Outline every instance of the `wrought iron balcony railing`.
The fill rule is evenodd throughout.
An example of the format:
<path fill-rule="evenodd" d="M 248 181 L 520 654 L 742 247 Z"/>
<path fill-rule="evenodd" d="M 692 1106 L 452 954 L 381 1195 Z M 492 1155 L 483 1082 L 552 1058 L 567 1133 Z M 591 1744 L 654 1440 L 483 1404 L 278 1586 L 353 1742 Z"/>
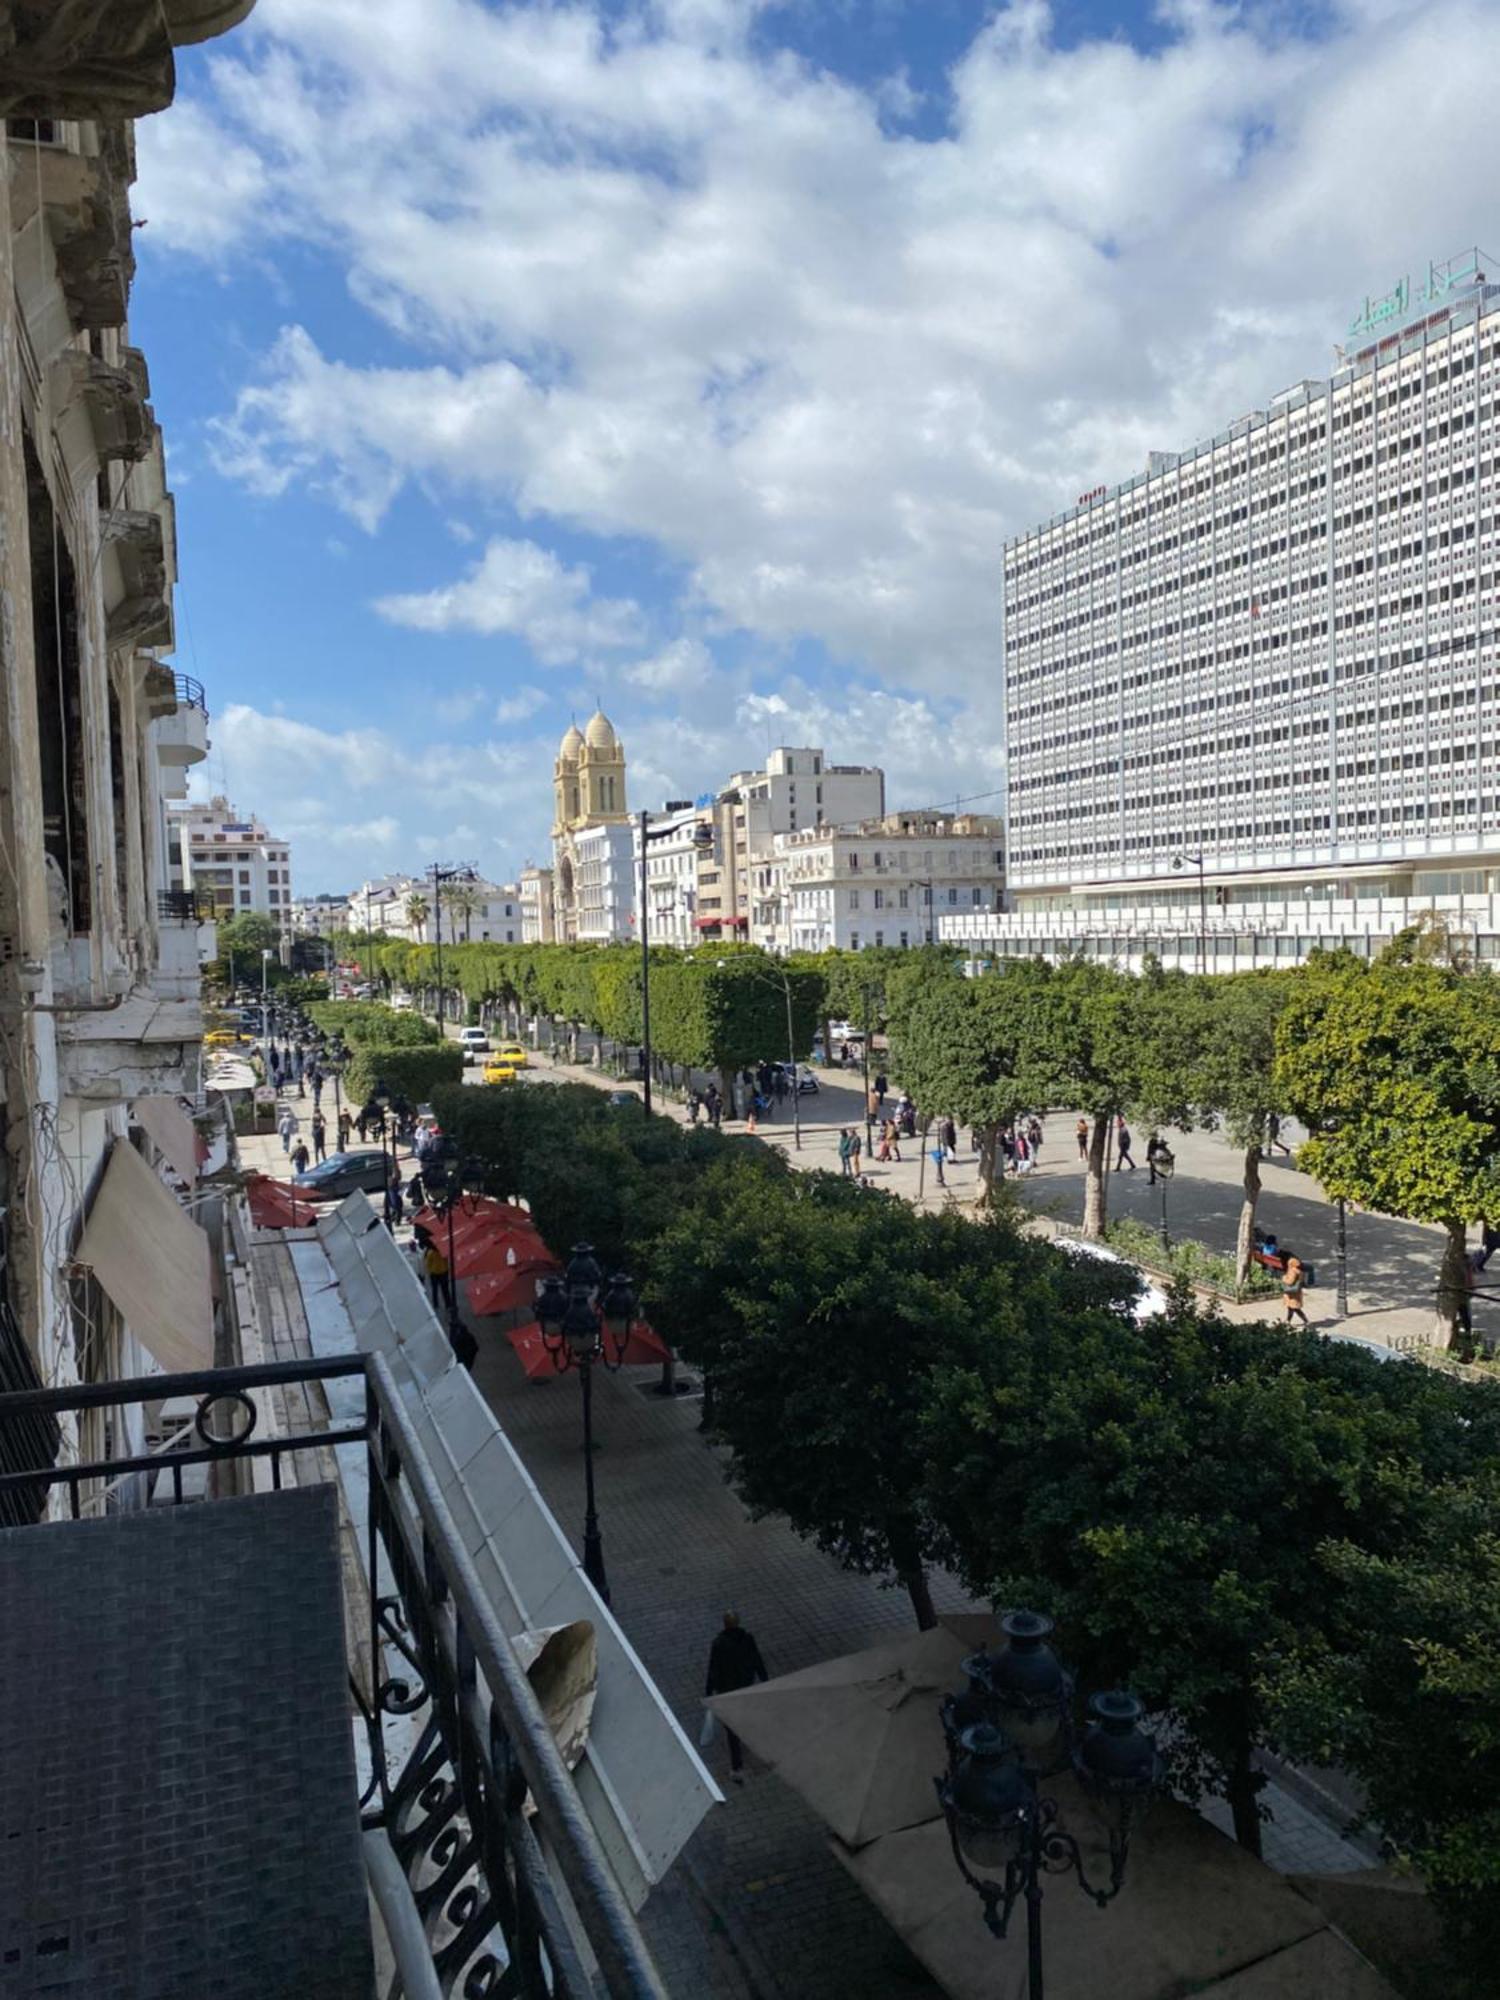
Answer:
<path fill-rule="evenodd" d="M 624 2000 L 667 2000 L 664 1987 L 594 1833 L 532 1688 L 491 1606 L 382 1357 L 372 1353 L 0 1394 L 0 1519 L 38 1519 L 53 1488 L 63 1488 L 71 1516 L 109 1512 L 114 1496 L 130 1493 L 153 1504 L 183 1503 L 186 1471 L 268 1461 L 272 1487 L 280 1489 L 288 1461 L 336 1447 L 362 1447 L 368 1479 L 367 1538 L 368 1630 L 350 1652 L 351 1722 L 366 1738 L 369 1774 L 360 1803 L 363 1827 L 383 1830 L 411 1891 L 405 1898 L 371 1873 L 403 1993 L 524 1996 L 524 2000 L 595 2000 L 600 1990 Z M 36 1463 L 37 1441 L 85 1413 L 196 1398 L 196 1417 L 167 1450 L 78 1463 Z M 362 1414 L 321 1429 L 262 1435 L 257 1392 L 358 1378 Z"/>
<path fill-rule="evenodd" d="M 202 683 L 194 678 L 179 672 L 174 672 L 173 678 L 176 701 L 179 708 L 189 706 L 195 707 L 207 713 L 206 695 Z"/>

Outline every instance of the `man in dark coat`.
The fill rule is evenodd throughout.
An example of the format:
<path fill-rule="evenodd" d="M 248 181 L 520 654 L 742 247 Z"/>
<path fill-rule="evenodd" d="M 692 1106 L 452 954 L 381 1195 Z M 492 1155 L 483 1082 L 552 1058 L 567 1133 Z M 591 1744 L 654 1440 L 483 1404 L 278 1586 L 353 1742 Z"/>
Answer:
<path fill-rule="evenodd" d="M 724 1613 L 723 1628 L 711 1644 L 705 1690 L 708 1695 L 739 1690 L 769 1678 L 758 1646 L 753 1636 L 741 1627 L 737 1613 Z M 743 1785 L 743 1749 L 739 1738 L 725 1725 L 734 1782 Z"/>

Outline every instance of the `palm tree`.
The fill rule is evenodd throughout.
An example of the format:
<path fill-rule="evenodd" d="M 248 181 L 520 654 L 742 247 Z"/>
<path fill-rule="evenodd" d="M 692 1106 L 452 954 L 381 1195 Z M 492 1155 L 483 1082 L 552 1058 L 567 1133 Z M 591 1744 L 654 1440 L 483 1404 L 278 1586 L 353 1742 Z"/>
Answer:
<path fill-rule="evenodd" d="M 428 920 L 428 904 L 424 894 L 414 891 L 408 896 L 405 906 L 405 914 L 412 930 L 420 941 L 423 937 Z"/>
<path fill-rule="evenodd" d="M 456 920 L 461 916 L 463 920 L 464 943 L 470 941 L 473 916 L 479 912 L 483 900 L 472 883 L 461 881 L 455 881 L 444 885 L 441 895 L 451 914 L 450 933 L 456 933 Z"/>

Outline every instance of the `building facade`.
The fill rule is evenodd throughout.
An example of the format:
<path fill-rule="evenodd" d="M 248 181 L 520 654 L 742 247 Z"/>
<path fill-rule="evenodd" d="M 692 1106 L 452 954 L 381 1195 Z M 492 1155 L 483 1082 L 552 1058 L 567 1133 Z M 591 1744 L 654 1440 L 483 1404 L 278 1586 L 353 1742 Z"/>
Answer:
<path fill-rule="evenodd" d="M 525 943 L 551 942 L 554 937 L 554 897 L 553 872 L 550 868 L 528 865 L 521 871 L 517 885 L 521 928 L 521 941 Z"/>
<path fill-rule="evenodd" d="M 1182 453 L 1154 454 L 1146 471 L 1015 538 L 1005 549 L 1004 644 L 1009 876 L 1015 909 L 983 925 L 944 922 L 944 934 L 983 955 L 1081 949 L 1136 960 L 1149 948 L 1170 961 L 1218 969 L 1301 957 L 1316 942 L 1339 940 L 1367 953 L 1426 908 L 1452 917 L 1495 957 L 1500 935 L 1500 291 L 1477 252 L 1365 306 L 1342 366 L 1329 380 L 1306 381 Z"/>
<path fill-rule="evenodd" d="M 912 948 L 938 940 L 940 925 L 988 917 L 1002 906 L 1005 880 L 1002 821 L 992 816 L 899 812 L 849 828 L 809 828 L 779 836 L 776 849 L 783 876 L 785 941 L 780 948 L 811 952 L 833 948 L 855 950 L 871 947 Z"/>
<path fill-rule="evenodd" d="M 554 769 L 553 878 L 553 935 L 561 943 L 589 936 L 601 941 L 629 935 L 631 910 L 628 880 L 628 859 L 631 842 L 627 801 L 625 751 L 608 719 L 598 710 L 581 733 L 573 724 L 562 739 Z M 600 938 L 596 927 L 605 921 L 620 926 Z M 586 860 L 590 871 L 588 896 L 585 900 L 582 871 Z M 625 883 L 623 904 L 615 885 L 618 874 Z M 589 913 L 587 927 L 582 916 L 586 900 Z M 600 840 L 601 830 L 612 837 Z"/>
<path fill-rule="evenodd" d="M 274 835 L 255 815 L 242 816 L 222 793 L 205 803 L 175 807 L 171 815 L 171 827 L 183 889 L 212 904 L 220 918 L 252 911 L 270 916 L 280 926 L 284 946 L 289 946 L 295 924 L 290 844 Z"/>
<path fill-rule="evenodd" d="M 473 873 L 446 880 L 436 890 L 431 876 L 393 876 L 370 888 L 379 911 L 378 922 L 392 939 L 408 943 L 522 942 L 521 899 L 519 885 L 493 884 Z M 363 890 L 355 896 L 356 907 L 362 908 Z"/>
<path fill-rule="evenodd" d="M 351 928 L 351 898 L 347 895 L 323 893 L 315 896 L 297 898 L 292 905 L 292 919 L 294 930 L 298 935 L 321 938 L 334 938 Z"/>
<path fill-rule="evenodd" d="M 572 935 L 577 942 L 605 944 L 627 940 L 634 932 L 633 896 L 635 879 L 633 834 L 630 825 L 610 823 L 577 828 L 570 839 L 573 870 Z"/>
<path fill-rule="evenodd" d="M 214 1324 L 204 1232 L 172 1192 L 196 1172 L 188 1106 L 200 1086 L 202 925 L 197 901 L 170 872 L 167 804 L 208 749 L 205 690 L 172 667 L 175 516 L 144 355 L 131 339 L 133 116 L 171 101 L 171 25 L 163 11 L 123 3 L 110 9 L 12 10 L 0 83 L 0 721 L 0 1011 L 8 1025 L 0 1043 L 0 1376 L 9 1388 L 142 1374 L 169 1355 L 211 1365 Z M 148 1210 L 178 1232 L 202 1287 L 187 1283 L 180 1325 L 157 1303 L 151 1263 L 163 1234 L 128 1226 Z M 57 1434 L 56 1451 L 73 1454 L 100 1430 L 88 1416 Z M 196 26 L 205 38 L 247 9 L 205 7 Z"/>

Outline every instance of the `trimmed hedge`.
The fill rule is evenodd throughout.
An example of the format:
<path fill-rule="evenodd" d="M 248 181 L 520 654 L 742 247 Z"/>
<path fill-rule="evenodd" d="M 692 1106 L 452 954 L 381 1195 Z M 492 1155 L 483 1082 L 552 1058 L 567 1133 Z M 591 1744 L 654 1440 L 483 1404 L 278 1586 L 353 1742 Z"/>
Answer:
<path fill-rule="evenodd" d="M 413 1105 L 429 1100 L 440 1086 L 462 1082 L 463 1060 L 461 1048 L 451 1043 L 438 1046 L 384 1046 L 361 1043 L 353 1049 L 343 1085 L 350 1105 L 356 1108 L 367 1102 L 378 1082 L 384 1081 L 392 1096 L 405 1095 Z"/>
<path fill-rule="evenodd" d="M 326 1034 L 341 1033 L 351 1046 L 376 1045 L 388 1049 L 437 1045 L 443 1040 L 437 1025 L 414 1011 L 396 1010 L 377 1002 L 344 1001 L 315 1003 L 306 1010 L 318 1028 Z"/>

